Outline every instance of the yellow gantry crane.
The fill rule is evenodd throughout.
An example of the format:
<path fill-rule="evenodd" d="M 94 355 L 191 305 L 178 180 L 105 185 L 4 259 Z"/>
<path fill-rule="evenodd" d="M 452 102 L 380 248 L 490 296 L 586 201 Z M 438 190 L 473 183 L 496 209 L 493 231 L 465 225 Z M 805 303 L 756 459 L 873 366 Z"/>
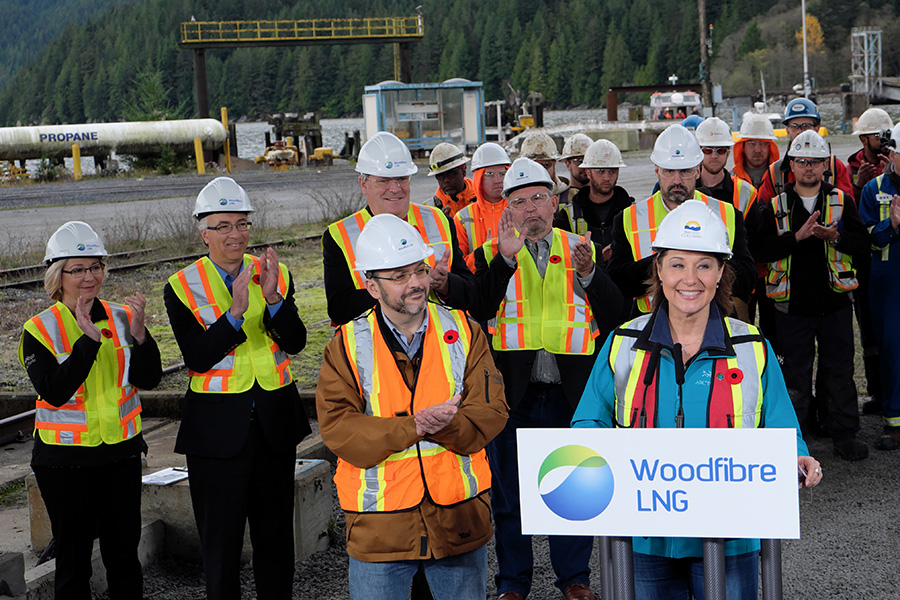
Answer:
<path fill-rule="evenodd" d="M 407 83 L 411 83 L 410 43 L 424 38 L 424 21 L 421 15 L 416 16 L 342 19 L 272 20 L 238 21 L 190 21 L 181 23 L 180 47 L 194 50 L 195 88 L 199 118 L 209 117 L 205 61 L 205 50 L 213 48 L 234 47 L 321 45 L 372 43 L 393 43 L 395 79 Z"/>

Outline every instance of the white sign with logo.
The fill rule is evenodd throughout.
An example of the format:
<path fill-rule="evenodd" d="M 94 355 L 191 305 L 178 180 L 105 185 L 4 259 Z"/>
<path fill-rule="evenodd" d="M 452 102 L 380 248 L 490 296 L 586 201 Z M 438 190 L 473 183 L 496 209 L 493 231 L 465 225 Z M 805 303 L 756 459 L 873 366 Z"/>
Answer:
<path fill-rule="evenodd" d="M 518 454 L 523 534 L 730 538 L 799 539 L 798 479 L 796 430 L 790 429 L 518 429 Z"/>

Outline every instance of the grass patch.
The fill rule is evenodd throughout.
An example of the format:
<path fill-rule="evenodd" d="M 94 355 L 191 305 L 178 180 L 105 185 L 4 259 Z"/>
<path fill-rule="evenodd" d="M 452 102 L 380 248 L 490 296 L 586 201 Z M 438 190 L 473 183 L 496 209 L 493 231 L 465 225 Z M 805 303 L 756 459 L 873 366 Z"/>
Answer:
<path fill-rule="evenodd" d="M 27 500 L 26 487 L 23 481 L 1 488 L 0 489 L 0 510 L 19 508 L 27 505 Z"/>

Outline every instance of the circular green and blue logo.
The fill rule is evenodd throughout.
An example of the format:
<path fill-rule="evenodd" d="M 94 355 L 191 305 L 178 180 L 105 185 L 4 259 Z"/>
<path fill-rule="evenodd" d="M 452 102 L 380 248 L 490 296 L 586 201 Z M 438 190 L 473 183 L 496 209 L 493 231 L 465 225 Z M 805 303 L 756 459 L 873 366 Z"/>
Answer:
<path fill-rule="evenodd" d="M 539 492 L 546 506 L 554 513 L 564 519 L 572 521 L 584 521 L 592 519 L 602 513 L 611 502 L 614 491 L 614 480 L 611 468 L 604 458 L 588 447 L 577 445 L 567 445 L 553 451 L 545 458 L 540 467 L 538 477 Z"/>

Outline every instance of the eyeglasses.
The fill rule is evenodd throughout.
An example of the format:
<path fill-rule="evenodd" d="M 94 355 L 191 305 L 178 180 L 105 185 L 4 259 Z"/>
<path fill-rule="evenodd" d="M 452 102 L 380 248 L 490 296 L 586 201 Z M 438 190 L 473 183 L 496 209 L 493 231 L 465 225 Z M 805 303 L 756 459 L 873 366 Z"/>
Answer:
<path fill-rule="evenodd" d="M 572 165 L 576 166 L 580 166 L 582 164 L 584 156 L 577 156 L 579 157 L 574 157 L 565 159 L 566 165 L 568 166 Z"/>
<path fill-rule="evenodd" d="M 797 131 L 801 132 L 807 130 L 818 129 L 817 125 L 812 123 L 790 123 L 792 124 L 787 124 L 787 128 L 793 131 Z"/>
<path fill-rule="evenodd" d="M 508 205 L 514 210 L 524 210 L 529 202 L 536 208 L 537 208 L 543 205 L 550 199 L 551 195 L 548 193 L 538 193 L 528 198 L 520 197 L 509 200 Z"/>
<path fill-rule="evenodd" d="M 619 172 L 619 168 L 586 168 L 586 170 L 591 171 L 600 176 L 607 175 L 613 175 Z"/>
<path fill-rule="evenodd" d="M 659 176 L 664 179 L 674 179 L 677 174 L 684 180 L 687 179 L 691 179 L 696 177 L 696 168 L 682 169 L 675 169 L 677 170 L 661 168 L 659 170 Z"/>
<path fill-rule="evenodd" d="M 483 171 L 483 177 L 487 179 L 502 178 L 506 175 L 506 170 L 501 171 Z"/>
<path fill-rule="evenodd" d="M 420 280 L 423 280 L 429 276 L 431 269 L 428 265 L 424 265 L 414 270 L 401 273 L 392 277 L 371 276 L 372 279 L 390 281 L 398 285 L 403 285 L 410 281 L 413 276 Z"/>
<path fill-rule="evenodd" d="M 714 153 L 718 155 L 725 155 L 729 152 L 729 148 L 725 147 L 702 147 L 701 149 L 704 155 L 711 155 Z"/>
<path fill-rule="evenodd" d="M 815 166 L 823 164 L 827 159 L 823 158 L 813 158 L 809 159 L 797 158 L 791 158 L 791 161 L 803 167 Z"/>
<path fill-rule="evenodd" d="M 99 277 L 103 270 L 103 265 L 99 263 L 86 268 L 79 267 L 69 270 L 62 270 L 62 272 L 68 274 L 74 279 L 83 279 L 89 271 L 94 277 Z"/>
<path fill-rule="evenodd" d="M 230 233 L 236 228 L 239 232 L 245 232 L 249 230 L 252 224 L 250 221 L 242 221 L 235 224 L 231 223 L 222 223 L 218 225 L 205 227 L 206 229 L 215 231 L 222 236 Z"/>
<path fill-rule="evenodd" d="M 401 187 L 408 186 L 410 182 L 410 176 L 390 178 L 381 178 L 370 176 L 367 181 L 378 187 L 390 187 L 393 183 L 397 183 Z"/>

